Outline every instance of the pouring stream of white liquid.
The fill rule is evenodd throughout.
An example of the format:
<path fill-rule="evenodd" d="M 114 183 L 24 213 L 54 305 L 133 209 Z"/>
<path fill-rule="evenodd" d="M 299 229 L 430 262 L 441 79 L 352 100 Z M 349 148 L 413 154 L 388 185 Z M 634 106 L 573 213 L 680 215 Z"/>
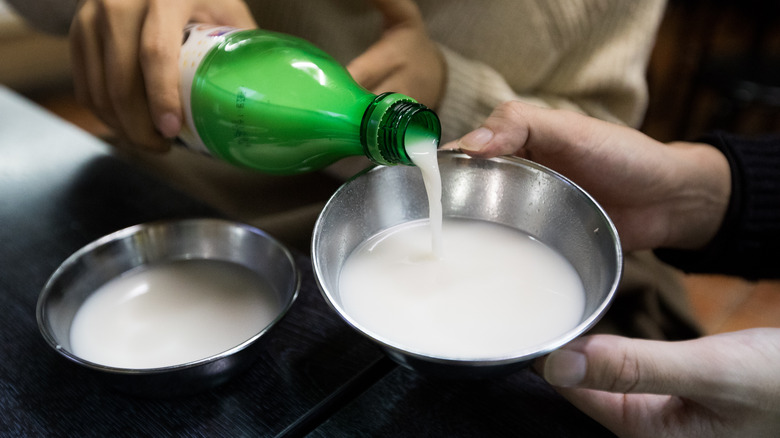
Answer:
<path fill-rule="evenodd" d="M 429 136 L 423 135 L 413 132 L 408 132 L 406 149 L 413 163 L 421 170 L 429 204 L 429 216 L 431 235 L 432 254 L 437 258 L 441 257 L 443 252 L 442 235 L 442 221 L 443 217 L 441 200 L 442 192 L 441 178 L 437 158 L 438 140 Z"/>
<path fill-rule="evenodd" d="M 381 232 L 367 240 L 352 252 L 342 268 L 339 281 L 339 297 L 346 312 L 358 324 L 383 341 L 416 352 L 450 358 L 491 358 L 514 354 L 548 341 L 577 326 L 584 311 L 585 296 L 581 279 L 571 264 L 556 251 L 524 233 L 508 227 L 477 220 L 442 220 L 442 187 L 437 158 L 437 143 L 420 135 L 407 138 L 407 151 L 415 165 L 420 168 L 428 195 L 430 220 L 427 228 L 424 220 L 408 222 Z"/>

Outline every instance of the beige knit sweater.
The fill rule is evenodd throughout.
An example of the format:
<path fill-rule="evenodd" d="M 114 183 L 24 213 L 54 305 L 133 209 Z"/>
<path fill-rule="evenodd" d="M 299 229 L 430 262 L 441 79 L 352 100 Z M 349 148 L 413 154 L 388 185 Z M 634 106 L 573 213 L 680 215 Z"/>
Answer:
<path fill-rule="evenodd" d="M 476 127 L 501 102 L 518 99 L 544 106 L 576 110 L 599 118 L 635 126 L 641 122 L 647 103 L 645 71 L 666 0 L 417 0 L 432 38 L 440 44 L 446 59 L 448 79 L 443 100 L 437 110 L 442 121 L 444 141 L 456 138 Z M 310 40 L 345 64 L 361 53 L 379 37 L 382 19 L 366 0 L 248 0 L 260 27 L 300 36 Z M 50 31 L 65 32 L 76 5 L 75 0 L 8 0 L 32 22 Z"/>
<path fill-rule="evenodd" d="M 645 74 L 650 53 L 665 6 L 664 0 L 418 0 L 431 37 L 442 47 L 448 67 L 448 79 L 444 98 L 438 110 L 443 126 L 444 141 L 458 137 L 478 126 L 500 102 L 518 99 L 544 106 L 576 110 L 599 118 L 635 126 L 641 122 L 647 103 Z M 345 64 L 361 53 L 378 38 L 381 27 L 380 16 L 363 0 L 266 0 L 249 2 L 261 27 L 301 36 L 317 44 Z"/>

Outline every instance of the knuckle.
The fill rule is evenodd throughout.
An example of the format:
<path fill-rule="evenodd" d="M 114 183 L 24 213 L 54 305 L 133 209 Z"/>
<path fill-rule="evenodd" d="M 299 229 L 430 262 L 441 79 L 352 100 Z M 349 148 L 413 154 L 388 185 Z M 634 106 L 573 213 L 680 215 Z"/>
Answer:
<path fill-rule="evenodd" d="M 618 366 L 614 374 L 611 378 L 607 378 L 605 389 L 611 392 L 624 393 L 631 393 L 639 386 L 642 376 L 641 367 L 639 363 L 636 359 L 636 355 L 630 354 L 630 351 L 622 351 Z"/>
<path fill-rule="evenodd" d="M 144 67 L 157 65 L 162 62 L 166 62 L 172 60 L 172 51 L 166 46 L 161 38 L 156 34 L 151 34 L 143 37 L 139 51 L 139 60 L 142 66 Z"/>
<path fill-rule="evenodd" d="M 517 100 L 509 100 L 511 101 L 506 101 L 500 104 L 498 108 L 498 112 L 502 114 L 506 114 L 513 117 L 521 117 L 525 111 L 525 107 L 523 103 Z"/>

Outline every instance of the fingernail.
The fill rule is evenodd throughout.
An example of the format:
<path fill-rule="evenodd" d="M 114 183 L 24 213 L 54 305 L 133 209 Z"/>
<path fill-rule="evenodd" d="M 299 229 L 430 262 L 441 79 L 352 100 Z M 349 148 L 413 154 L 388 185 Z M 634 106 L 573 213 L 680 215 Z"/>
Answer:
<path fill-rule="evenodd" d="M 176 137 L 179 133 L 181 128 L 181 122 L 178 116 L 172 113 L 164 113 L 158 121 L 157 127 L 161 134 L 166 138 L 172 138 Z"/>
<path fill-rule="evenodd" d="M 555 386 L 566 387 L 571 387 L 576 386 L 582 382 L 585 377 L 587 369 L 587 359 L 585 355 L 581 353 L 564 349 L 553 351 L 547 358 L 544 367 L 544 378 L 551 384 Z"/>
<path fill-rule="evenodd" d="M 494 133 L 489 129 L 481 127 L 463 136 L 458 142 L 458 145 L 461 149 L 469 151 L 480 151 L 493 137 Z"/>

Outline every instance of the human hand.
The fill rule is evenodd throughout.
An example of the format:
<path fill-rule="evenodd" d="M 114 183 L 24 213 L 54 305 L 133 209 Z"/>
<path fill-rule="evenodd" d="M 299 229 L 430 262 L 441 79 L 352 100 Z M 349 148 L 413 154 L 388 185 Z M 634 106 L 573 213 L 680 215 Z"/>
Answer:
<path fill-rule="evenodd" d="M 84 0 L 69 30 L 75 94 L 79 102 L 89 107 L 115 131 L 135 144 L 150 150 L 164 151 L 169 148 L 169 139 L 178 135 L 183 119 L 178 86 L 179 80 L 178 60 L 181 46 L 183 29 L 189 21 L 253 28 L 256 24 L 244 2 L 240 0 L 211 1 L 207 0 Z"/>
<path fill-rule="evenodd" d="M 391 91 L 401 93 L 411 97 L 430 108 L 436 108 L 441 100 L 445 84 L 446 68 L 443 56 L 435 43 L 429 38 L 420 12 L 416 4 L 411 0 L 371 0 L 372 4 L 382 13 L 384 21 L 384 31 L 380 39 L 362 54 L 350 62 L 347 69 L 358 83 L 375 93 Z"/>
<path fill-rule="evenodd" d="M 587 336 L 576 340 L 536 362 L 535 367 L 561 394 L 582 411 L 621 437 L 682 437 L 687 438 L 776 437 L 780 428 L 780 339 L 780 328 L 761 328 L 721 334 L 688 341 L 670 342 L 631 339 L 609 335 Z"/>
<path fill-rule="evenodd" d="M 731 185 L 730 168 L 724 155 L 710 145 L 686 143 L 663 144 L 631 128 L 609 123 L 569 111 L 545 109 L 518 102 L 508 102 L 496 108 L 480 128 L 442 147 L 458 148 L 475 157 L 491 157 L 510 154 L 516 154 L 551 168 L 571 179 L 594 197 L 605 209 L 615 224 L 625 250 L 652 249 L 662 247 L 693 249 L 700 248 L 712 239 L 719 228 L 728 205 Z"/>

